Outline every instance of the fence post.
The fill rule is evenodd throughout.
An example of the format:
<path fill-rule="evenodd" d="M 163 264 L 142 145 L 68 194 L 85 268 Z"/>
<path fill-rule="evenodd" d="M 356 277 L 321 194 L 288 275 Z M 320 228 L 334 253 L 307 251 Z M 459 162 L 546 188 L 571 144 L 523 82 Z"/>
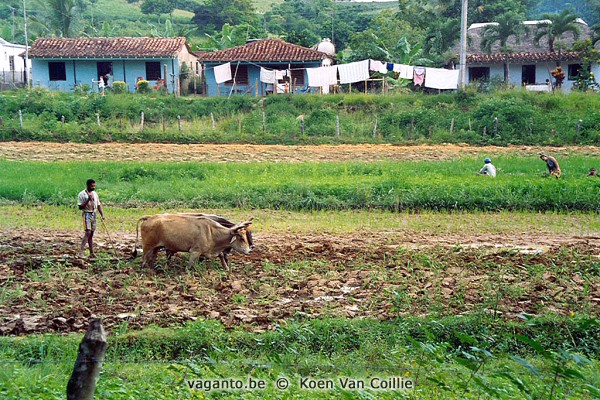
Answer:
<path fill-rule="evenodd" d="M 178 129 L 180 133 L 182 130 L 181 117 L 180 115 L 177 116 L 178 124 Z"/>
<path fill-rule="evenodd" d="M 98 127 L 102 126 L 101 125 L 100 122 L 99 113 L 95 113 Z"/>
<path fill-rule="evenodd" d="M 67 400 L 93 400 L 95 390 L 99 377 L 107 346 L 106 335 L 100 318 L 93 318 L 90 322 L 87 330 L 80 344 L 77 357 L 72 374 L 67 385 Z"/>
<path fill-rule="evenodd" d="M 141 130 L 145 129 L 144 128 L 144 113 L 142 110 L 141 115 Z"/>
<path fill-rule="evenodd" d="M 450 130 L 450 134 L 453 134 L 454 128 L 455 119 L 453 117 L 451 120 Z"/>
<path fill-rule="evenodd" d="M 373 133 L 373 138 L 376 138 L 377 134 L 377 130 L 378 120 L 377 116 L 375 116 L 374 126 Z"/>
<path fill-rule="evenodd" d="M 576 126 L 576 141 L 579 137 L 580 129 L 581 129 L 581 125 L 583 121 L 581 120 L 582 119 L 578 120 L 578 122 Z"/>
<path fill-rule="evenodd" d="M 22 111 L 23 110 L 19 109 L 19 115 L 20 127 L 22 130 L 23 126 L 23 120 Z"/>
<path fill-rule="evenodd" d="M 262 113 L 262 127 L 264 133 L 266 130 L 266 116 L 264 110 Z"/>
<path fill-rule="evenodd" d="M 0 117 L 0 128 L 3 124 L 3 120 L 1 116 Z"/>
<path fill-rule="evenodd" d="M 304 117 L 305 116 L 301 115 L 299 117 L 300 120 L 301 134 L 304 135 L 305 129 L 304 121 Z"/>
<path fill-rule="evenodd" d="M 214 114 L 211 111 L 211 115 L 210 113 L 211 117 L 212 126 L 213 132 L 216 129 L 215 124 Z"/>
<path fill-rule="evenodd" d="M 494 137 L 497 137 L 498 135 L 498 119 L 496 116 L 494 119 Z"/>
<path fill-rule="evenodd" d="M 123 116 L 121 113 L 119 116 L 120 121 L 119 126 L 120 130 L 124 129 L 123 128 Z"/>
<path fill-rule="evenodd" d="M 533 133 L 533 119 L 531 116 L 529 123 L 529 134 L 532 135 Z"/>
<path fill-rule="evenodd" d="M 337 136 L 340 136 L 340 124 L 339 115 L 336 115 L 336 130 Z"/>
<path fill-rule="evenodd" d="M 483 135 L 485 138 L 486 134 L 487 128 L 485 125 L 483 128 Z"/>
<path fill-rule="evenodd" d="M 163 134 L 166 130 L 166 121 L 164 115 L 165 114 L 161 114 L 161 118 L 162 128 Z"/>
<path fill-rule="evenodd" d="M 61 121 L 64 126 L 65 123 L 65 116 L 63 115 L 61 115 Z"/>

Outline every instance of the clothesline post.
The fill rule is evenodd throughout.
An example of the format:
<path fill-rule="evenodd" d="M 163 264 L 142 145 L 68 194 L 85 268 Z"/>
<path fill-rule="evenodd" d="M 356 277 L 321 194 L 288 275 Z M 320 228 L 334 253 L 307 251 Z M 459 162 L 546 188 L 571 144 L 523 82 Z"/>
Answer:
<path fill-rule="evenodd" d="M 339 115 L 336 115 L 336 129 L 337 135 L 339 138 L 340 134 L 340 122 Z"/>
<path fill-rule="evenodd" d="M 255 84 L 255 89 L 256 97 L 260 96 L 259 95 L 259 88 L 258 90 L 259 81 L 260 80 L 256 79 Z"/>
<path fill-rule="evenodd" d="M 365 92 L 363 93 L 368 94 L 368 82 L 369 81 L 365 80 Z"/>
<path fill-rule="evenodd" d="M 377 132 L 377 128 L 378 120 L 376 115 L 375 118 L 373 133 L 373 138 L 376 138 Z"/>

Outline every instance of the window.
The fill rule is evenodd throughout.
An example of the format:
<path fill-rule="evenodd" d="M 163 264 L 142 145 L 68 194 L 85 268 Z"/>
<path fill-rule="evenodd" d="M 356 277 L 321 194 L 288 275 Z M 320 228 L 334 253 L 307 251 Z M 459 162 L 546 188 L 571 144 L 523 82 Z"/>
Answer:
<path fill-rule="evenodd" d="M 473 81 L 482 80 L 488 80 L 490 75 L 490 68 L 488 67 L 469 67 L 469 82 Z"/>
<path fill-rule="evenodd" d="M 9 70 L 11 71 L 15 71 L 15 60 L 13 55 L 12 55 L 10 56 L 9 57 Z"/>
<path fill-rule="evenodd" d="M 576 80 L 582 68 L 582 64 L 569 64 L 568 67 L 568 77 L 567 79 L 571 81 Z"/>
<path fill-rule="evenodd" d="M 231 63 L 233 64 L 230 65 L 231 71 L 232 80 L 226 82 L 225 85 L 233 85 L 234 80 L 236 85 L 249 85 L 248 65 L 240 65 Z"/>
<path fill-rule="evenodd" d="M 146 80 L 151 81 L 161 80 L 161 67 L 160 62 L 146 62 Z"/>
<path fill-rule="evenodd" d="M 49 75 L 49 80 L 52 81 L 66 81 L 66 69 L 65 62 L 50 62 L 48 63 Z"/>

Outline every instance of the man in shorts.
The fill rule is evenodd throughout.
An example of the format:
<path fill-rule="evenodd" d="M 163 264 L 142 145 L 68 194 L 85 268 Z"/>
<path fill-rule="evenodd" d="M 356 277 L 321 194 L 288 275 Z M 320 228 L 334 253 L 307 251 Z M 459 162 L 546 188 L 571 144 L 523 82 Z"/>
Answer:
<path fill-rule="evenodd" d="M 83 257 L 86 243 L 89 245 L 89 257 L 94 259 L 95 255 L 93 245 L 93 236 L 96 229 L 96 213 L 98 212 L 104 221 L 104 213 L 96 190 L 96 182 L 92 179 L 88 179 L 86 183 L 86 189 L 80 192 L 78 196 L 78 206 L 81 211 L 82 209 L 82 217 L 85 233 L 80 246 L 79 256 Z"/>

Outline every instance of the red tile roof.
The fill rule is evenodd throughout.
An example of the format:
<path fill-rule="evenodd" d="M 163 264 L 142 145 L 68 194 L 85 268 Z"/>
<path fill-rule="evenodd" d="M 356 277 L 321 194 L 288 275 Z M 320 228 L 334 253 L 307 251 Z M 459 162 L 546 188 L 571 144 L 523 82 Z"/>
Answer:
<path fill-rule="evenodd" d="M 329 57 L 326 53 L 286 42 L 282 40 L 273 38 L 269 38 L 252 41 L 244 45 L 222 50 L 200 54 L 197 53 L 200 62 L 215 62 L 248 61 L 261 62 L 276 61 L 294 62 L 301 61 L 319 61 Z"/>
<path fill-rule="evenodd" d="M 167 57 L 176 56 L 186 45 L 186 37 L 168 38 L 130 37 L 123 37 L 109 38 L 99 37 L 97 38 L 39 38 L 35 40 L 29 51 L 29 58 L 114 58 L 118 57 L 129 58 L 152 57 Z"/>
<path fill-rule="evenodd" d="M 528 52 L 512 53 L 508 53 L 504 54 L 500 53 L 488 54 L 467 54 L 467 64 L 478 64 L 503 63 L 506 58 L 509 63 L 536 62 L 553 61 L 576 61 L 584 59 L 579 52 L 571 51 L 564 51 L 562 52 L 542 52 L 532 53 Z"/>

